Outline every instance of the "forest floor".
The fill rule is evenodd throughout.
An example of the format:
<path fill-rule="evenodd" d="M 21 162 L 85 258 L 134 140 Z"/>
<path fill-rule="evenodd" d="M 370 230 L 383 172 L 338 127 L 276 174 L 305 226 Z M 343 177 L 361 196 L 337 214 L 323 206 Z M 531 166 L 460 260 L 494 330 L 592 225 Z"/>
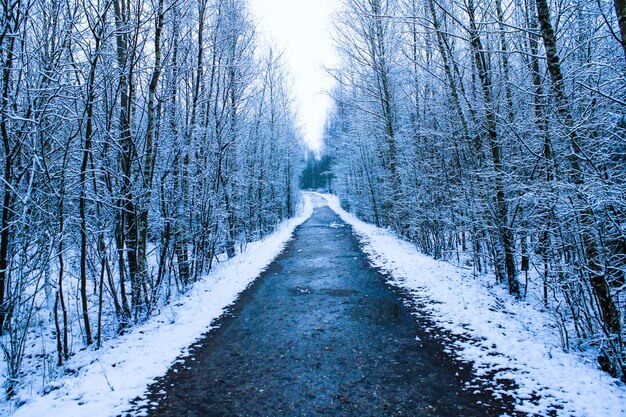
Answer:
<path fill-rule="evenodd" d="M 429 316 L 410 303 L 406 295 L 386 283 L 387 277 L 370 264 L 350 226 L 328 207 L 318 207 L 308 221 L 296 229 L 294 238 L 283 252 L 241 297 L 231 312 L 220 319 L 217 329 L 195 344 L 189 353 L 151 387 L 147 403 L 137 414 L 153 416 L 422 416 L 490 416 L 513 412 L 511 399 L 496 399 L 484 390 L 475 391 L 464 388 L 472 381 L 471 366 L 460 362 L 444 351 L 440 335 L 430 332 L 433 324 Z"/>

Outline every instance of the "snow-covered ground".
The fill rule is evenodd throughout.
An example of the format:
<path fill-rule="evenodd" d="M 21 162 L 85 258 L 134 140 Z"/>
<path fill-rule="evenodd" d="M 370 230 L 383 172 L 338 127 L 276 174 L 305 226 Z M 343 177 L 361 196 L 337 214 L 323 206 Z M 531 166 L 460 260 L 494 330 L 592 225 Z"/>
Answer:
<path fill-rule="evenodd" d="M 242 291 L 247 288 L 284 248 L 296 227 L 310 217 L 314 202 L 310 195 L 305 195 L 303 206 L 298 217 L 285 222 L 273 234 L 261 241 L 249 244 L 244 252 L 225 262 L 221 263 L 206 277 L 194 285 L 193 289 L 154 317 L 128 334 L 111 341 L 98 351 L 89 349 L 77 353 L 65 367 L 66 375 L 41 388 L 37 381 L 30 381 L 31 392 L 21 388 L 18 398 L 10 402 L 0 402 L 0 416 L 35 417 L 35 416 L 92 417 L 117 415 L 128 409 L 131 401 L 145 392 L 149 384 L 165 373 L 177 358 L 186 354 L 186 349 L 211 328 L 211 323 L 223 314 L 228 306 L 235 302 Z M 16 402 L 25 403 L 17 409 Z"/>
<path fill-rule="evenodd" d="M 472 363 L 477 377 L 470 389 L 480 389 L 480 378 L 488 375 L 492 379 L 513 380 L 518 387 L 513 393 L 502 388 L 493 395 L 509 394 L 517 399 L 516 408 L 520 411 L 543 416 L 556 411 L 558 416 L 612 417 L 626 416 L 626 386 L 600 370 L 590 355 L 562 352 L 558 330 L 551 323 L 550 317 L 527 303 L 514 301 L 503 288 L 491 285 L 492 278 L 485 276 L 474 277 L 471 272 L 442 261 L 438 261 L 419 253 L 413 245 L 400 239 L 391 232 L 363 222 L 341 208 L 336 196 L 318 194 L 327 200 L 331 208 L 357 233 L 372 264 L 387 273 L 391 284 L 405 289 L 419 301 L 428 300 L 425 307 L 439 325 L 453 333 L 470 337 L 454 341 L 451 349 L 462 360 Z"/>

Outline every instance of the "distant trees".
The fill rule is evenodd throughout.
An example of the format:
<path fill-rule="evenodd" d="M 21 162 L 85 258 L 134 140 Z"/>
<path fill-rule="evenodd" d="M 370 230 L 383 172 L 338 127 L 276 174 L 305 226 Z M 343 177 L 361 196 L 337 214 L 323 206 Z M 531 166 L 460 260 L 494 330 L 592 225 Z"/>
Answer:
<path fill-rule="evenodd" d="M 2 201 L 0 240 L 0 344 L 9 367 L 10 393 L 18 377 L 33 323 L 54 325 L 55 362 L 61 366 L 80 346 L 101 346 L 103 340 L 146 318 L 211 269 L 216 259 L 232 256 L 249 241 L 258 239 L 295 212 L 298 178 L 304 154 L 280 58 L 275 52 L 258 49 L 254 25 L 243 0 L 155 0 L 134 2 L 125 0 L 18 0 L 0 4 L 0 40 L 1 84 L 0 114 Z M 48 358 L 49 352 L 34 352 Z"/>
<path fill-rule="evenodd" d="M 478 273 L 493 269 L 496 277 L 515 297 L 537 299 L 558 317 L 565 348 L 592 347 L 598 351 L 600 364 L 614 375 L 624 378 L 626 361 L 624 341 L 626 302 L 623 295 L 626 254 L 625 222 L 626 162 L 624 155 L 626 131 L 626 62 L 624 58 L 624 2 L 604 0 L 596 2 L 535 0 L 344 0 L 344 11 L 337 23 L 342 65 L 333 73 L 339 84 L 332 93 L 336 103 L 325 136 L 326 152 L 333 160 L 334 186 L 346 206 L 364 219 L 391 228 L 437 258 L 453 258 L 471 265 Z"/>
<path fill-rule="evenodd" d="M 328 155 L 325 155 L 318 158 L 311 150 L 307 155 L 306 161 L 306 165 L 300 177 L 300 188 L 312 190 L 323 190 L 327 192 L 332 192 L 332 184 L 334 176 L 331 170 L 332 162 Z"/>

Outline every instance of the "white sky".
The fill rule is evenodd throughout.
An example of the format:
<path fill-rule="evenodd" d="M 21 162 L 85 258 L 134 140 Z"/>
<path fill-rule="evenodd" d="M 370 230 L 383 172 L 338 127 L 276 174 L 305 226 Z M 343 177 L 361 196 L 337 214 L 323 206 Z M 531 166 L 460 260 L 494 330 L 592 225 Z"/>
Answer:
<path fill-rule="evenodd" d="M 326 93 L 333 86 L 333 79 L 326 74 L 323 67 L 333 67 L 336 63 L 336 56 L 330 33 L 332 26 L 332 14 L 337 8 L 338 0 L 251 0 L 249 3 L 256 18 L 261 38 L 272 43 L 285 52 L 284 60 L 293 82 L 293 92 L 295 97 L 298 117 L 303 129 L 306 142 L 312 149 L 318 149 L 320 145 L 327 112 L 331 105 L 331 99 Z"/>

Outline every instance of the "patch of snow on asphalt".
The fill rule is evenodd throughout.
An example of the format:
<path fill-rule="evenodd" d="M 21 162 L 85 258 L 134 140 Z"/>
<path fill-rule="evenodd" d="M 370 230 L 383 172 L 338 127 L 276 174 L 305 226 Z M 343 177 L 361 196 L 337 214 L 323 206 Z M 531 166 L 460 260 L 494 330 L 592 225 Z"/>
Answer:
<path fill-rule="evenodd" d="M 274 233 L 261 241 L 248 244 L 245 251 L 229 260 L 218 264 L 210 274 L 200 281 L 185 295 L 171 304 L 143 325 L 136 327 L 128 334 L 115 339 L 98 351 L 88 349 L 77 353 L 65 367 L 67 375 L 49 384 L 42 389 L 33 388 L 31 394 L 21 393 L 17 400 L 0 405 L 0 415 L 8 415 L 12 412 L 14 417 L 38 416 L 93 417 L 119 415 L 128 409 L 130 401 L 143 394 L 149 385 L 166 372 L 179 356 L 186 354 L 186 348 L 191 345 L 212 327 L 211 323 L 223 314 L 228 306 L 235 302 L 239 296 L 280 253 L 290 239 L 295 228 L 312 216 L 313 204 L 311 196 L 305 194 L 299 216 L 281 224 Z M 25 402 L 22 406 L 14 410 L 7 409 L 14 401 Z"/>
<path fill-rule="evenodd" d="M 330 207 L 357 233 L 372 264 L 390 275 L 390 283 L 407 290 L 419 300 L 427 300 L 425 307 L 439 325 L 455 334 L 468 336 L 470 341 L 461 340 L 454 342 L 456 354 L 462 360 L 472 363 L 478 381 L 482 378 L 493 380 L 513 380 L 518 387 L 511 393 L 502 386 L 493 395 L 511 395 L 517 399 L 516 407 L 519 411 L 542 416 L 552 412 L 560 416 L 611 417 L 626 416 L 626 389 L 623 384 L 602 371 L 589 355 L 566 353 L 562 350 L 558 330 L 552 324 L 548 315 L 535 309 L 527 303 L 515 301 L 502 287 L 490 285 L 487 277 L 475 277 L 469 272 L 444 261 L 438 261 L 419 253 L 414 245 L 400 239 L 392 232 L 363 222 L 341 208 L 338 198 L 334 196 L 317 194 L 326 198 Z"/>

